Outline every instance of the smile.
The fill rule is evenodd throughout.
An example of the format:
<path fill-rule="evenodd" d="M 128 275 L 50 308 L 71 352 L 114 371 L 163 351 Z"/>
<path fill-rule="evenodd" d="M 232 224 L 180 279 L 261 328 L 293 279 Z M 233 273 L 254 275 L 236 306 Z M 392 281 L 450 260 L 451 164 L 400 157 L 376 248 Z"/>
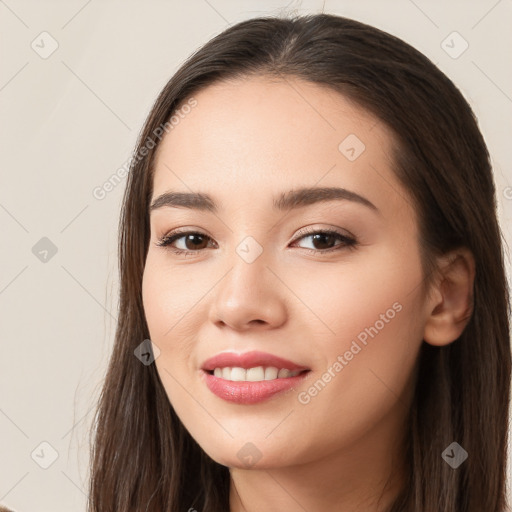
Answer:
<path fill-rule="evenodd" d="M 201 376 L 209 390 L 218 397 L 226 401 L 239 404 L 255 404 L 267 400 L 276 395 L 290 390 L 299 385 L 310 372 L 309 368 L 272 354 L 256 351 L 241 353 L 223 352 L 206 360 L 201 367 Z"/>
<path fill-rule="evenodd" d="M 270 366 L 268 367 L 259 366 L 246 369 L 238 367 L 216 367 L 213 372 L 213 376 L 231 381 L 247 381 L 251 382 L 266 381 L 278 379 L 294 377 L 300 374 L 302 370 L 291 371 L 285 368 L 280 369 Z"/>

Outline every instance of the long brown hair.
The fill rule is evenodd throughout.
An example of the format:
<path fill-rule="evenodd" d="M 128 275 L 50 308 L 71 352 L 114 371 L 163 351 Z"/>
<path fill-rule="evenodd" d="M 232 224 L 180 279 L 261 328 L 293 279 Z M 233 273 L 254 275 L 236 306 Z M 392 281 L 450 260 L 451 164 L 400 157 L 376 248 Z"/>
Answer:
<path fill-rule="evenodd" d="M 408 431 L 407 454 L 409 480 L 389 512 L 504 512 L 506 503 L 505 478 L 511 362 L 509 327 L 510 306 L 501 234 L 496 215 L 496 196 L 488 151 L 470 106 L 456 87 L 428 58 L 400 39 L 365 24 L 335 15 L 319 14 L 301 16 L 255 18 L 233 25 L 201 47 L 180 67 L 158 96 L 140 135 L 129 172 L 120 220 L 119 248 L 120 298 L 115 344 L 95 417 L 91 461 L 89 512 L 197 511 L 226 512 L 229 508 L 229 469 L 213 461 L 189 435 L 171 406 L 154 364 L 145 366 L 134 355 L 135 348 L 149 336 L 143 308 L 141 286 L 150 233 L 148 207 L 151 196 L 154 155 L 161 137 L 161 129 L 174 113 L 201 89 L 220 81 L 260 75 L 300 79 L 332 88 L 378 117 L 394 134 L 394 173 L 408 191 L 419 216 L 425 284 L 429 284 L 436 256 L 460 246 L 468 247 L 475 257 L 474 312 L 463 334 L 455 342 L 439 348 L 423 343 L 418 364 L 419 370 Z M 441 452 L 455 440 L 468 452 L 469 458 L 455 470 L 442 459 Z"/>

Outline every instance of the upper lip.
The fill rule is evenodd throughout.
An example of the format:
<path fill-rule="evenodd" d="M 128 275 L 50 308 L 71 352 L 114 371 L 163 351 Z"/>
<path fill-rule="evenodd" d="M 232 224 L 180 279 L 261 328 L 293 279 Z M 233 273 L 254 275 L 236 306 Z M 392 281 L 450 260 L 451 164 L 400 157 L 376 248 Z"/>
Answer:
<path fill-rule="evenodd" d="M 216 355 L 204 361 L 201 368 L 206 371 L 211 371 L 216 368 L 231 367 L 237 367 L 246 369 L 260 366 L 267 367 L 275 367 L 279 369 L 287 369 L 291 371 L 302 370 L 308 370 L 309 368 L 295 363 L 289 360 L 267 353 L 256 351 L 242 353 L 224 352 Z"/>

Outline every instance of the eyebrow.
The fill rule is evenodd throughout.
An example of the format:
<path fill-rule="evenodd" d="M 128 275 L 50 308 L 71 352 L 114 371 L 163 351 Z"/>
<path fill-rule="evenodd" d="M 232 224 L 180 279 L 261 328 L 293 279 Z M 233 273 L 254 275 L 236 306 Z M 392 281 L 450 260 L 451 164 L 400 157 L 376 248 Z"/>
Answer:
<path fill-rule="evenodd" d="M 378 208 L 370 201 L 364 197 L 356 193 L 343 188 L 333 187 L 316 187 L 310 188 L 303 188 L 295 189 L 282 193 L 273 199 L 273 208 L 280 211 L 305 207 L 316 203 L 339 200 L 351 201 L 363 205 L 376 212 L 379 213 Z M 216 213 L 219 211 L 219 206 L 211 196 L 207 194 L 196 192 L 179 192 L 169 191 L 157 197 L 152 203 L 150 207 L 150 211 L 165 207 L 185 208 Z"/>

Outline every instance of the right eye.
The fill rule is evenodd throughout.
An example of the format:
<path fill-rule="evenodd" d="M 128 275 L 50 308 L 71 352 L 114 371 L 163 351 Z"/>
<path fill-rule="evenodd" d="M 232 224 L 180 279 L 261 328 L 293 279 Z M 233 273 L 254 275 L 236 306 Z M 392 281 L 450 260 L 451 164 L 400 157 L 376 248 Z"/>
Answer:
<path fill-rule="evenodd" d="M 203 246 L 205 240 L 212 240 L 209 236 L 199 232 L 189 231 L 185 231 L 183 232 L 172 232 L 163 236 L 156 244 L 158 247 L 165 247 L 172 251 L 173 253 L 185 255 L 191 255 L 205 248 Z M 185 247 L 181 249 L 174 247 L 174 243 L 182 239 Z"/>

